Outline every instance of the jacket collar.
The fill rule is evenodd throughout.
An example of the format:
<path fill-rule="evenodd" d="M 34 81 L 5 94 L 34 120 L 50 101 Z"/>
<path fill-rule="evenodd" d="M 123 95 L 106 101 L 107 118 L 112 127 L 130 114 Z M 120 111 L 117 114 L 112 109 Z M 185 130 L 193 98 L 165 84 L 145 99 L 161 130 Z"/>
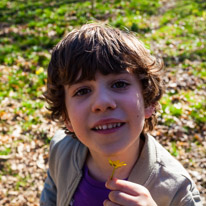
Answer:
<path fill-rule="evenodd" d="M 146 186 L 147 182 L 151 176 L 152 176 L 155 171 L 156 164 L 155 163 L 157 160 L 157 154 L 156 147 L 154 147 L 153 137 L 147 134 L 144 134 L 144 138 L 145 142 L 139 158 L 138 159 L 129 176 L 128 180 L 133 182 L 139 184 Z"/>

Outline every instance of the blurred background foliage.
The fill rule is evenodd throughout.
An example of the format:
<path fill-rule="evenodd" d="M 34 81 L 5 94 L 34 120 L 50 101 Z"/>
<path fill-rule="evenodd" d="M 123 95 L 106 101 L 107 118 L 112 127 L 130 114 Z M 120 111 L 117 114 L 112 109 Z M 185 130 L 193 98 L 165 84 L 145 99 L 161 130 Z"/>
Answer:
<path fill-rule="evenodd" d="M 48 144 L 58 124 L 51 122 L 42 94 L 45 90 L 46 76 L 46 70 L 49 62 L 51 50 L 59 40 L 71 30 L 89 22 L 104 22 L 121 29 L 136 32 L 138 37 L 144 42 L 146 46 L 155 55 L 164 59 L 165 65 L 165 79 L 166 91 L 161 101 L 162 108 L 158 115 L 159 125 L 153 133 L 160 142 L 177 158 L 181 161 L 195 179 L 201 192 L 206 195 L 206 183 L 204 179 L 206 163 L 203 161 L 206 154 L 205 146 L 206 124 L 206 38 L 206 0 L 129 0 L 113 0 L 109 1 L 103 0 L 90 1 L 60 0 L 0 0 L 0 100 L 1 104 L 0 111 L 0 178 L 4 187 L 0 195 L 5 202 L 1 204 L 7 205 L 6 201 L 14 200 L 26 188 L 30 188 L 28 181 L 32 181 L 33 188 L 36 183 L 29 172 L 19 175 L 19 170 L 13 165 L 21 164 L 26 165 L 24 157 L 30 158 L 29 152 L 23 155 L 21 160 L 17 161 L 13 154 L 20 153 L 22 144 L 34 152 L 44 152 L 43 163 L 45 167 L 36 167 L 36 173 L 44 174 L 48 159 Z M 12 183 L 14 195 L 9 196 L 9 187 L 4 180 L 8 175 L 16 178 Z M 39 197 L 41 188 L 36 188 L 35 199 Z M 29 198 L 23 194 L 25 201 L 29 205 Z M 43 184 L 43 176 L 39 184 Z M 198 174 L 193 171 L 197 169 Z M 192 150 L 194 154 L 190 155 Z"/>

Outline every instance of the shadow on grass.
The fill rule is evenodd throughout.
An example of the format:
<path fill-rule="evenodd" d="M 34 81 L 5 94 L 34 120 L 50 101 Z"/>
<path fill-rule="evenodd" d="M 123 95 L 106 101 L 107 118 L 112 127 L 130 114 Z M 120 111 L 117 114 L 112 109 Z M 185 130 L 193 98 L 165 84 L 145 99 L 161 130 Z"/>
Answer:
<path fill-rule="evenodd" d="M 177 56 L 170 56 L 164 57 L 164 61 L 166 66 L 172 65 L 175 64 L 183 63 L 186 59 L 189 59 L 191 61 L 202 61 L 200 62 L 206 61 L 206 55 L 205 57 L 206 51 L 206 46 L 205 48 L 189 51 L 185 51 L 185 52 Z"/>

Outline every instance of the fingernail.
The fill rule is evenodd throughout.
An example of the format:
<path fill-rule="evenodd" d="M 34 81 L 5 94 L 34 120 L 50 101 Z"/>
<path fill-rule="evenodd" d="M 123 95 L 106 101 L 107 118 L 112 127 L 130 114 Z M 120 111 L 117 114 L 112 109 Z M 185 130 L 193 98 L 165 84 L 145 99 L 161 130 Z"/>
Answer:
<path fill-rule="evenodd" d="M 105 188 L 106 186 L 108 189 L 109 183 L 110 180 L 107 180 L 105 184 Z"/>
<path fill-rule="evenodd" d="M 108 200 L 105 200 L 103 203 L 104 206 L 106 206 Z"/>
<path fill-rule="evenodd" d="M 107 188 L 111 186 L 113 180 L 109 179 L 108 179 L 105 184 L 105 185 Z"/>

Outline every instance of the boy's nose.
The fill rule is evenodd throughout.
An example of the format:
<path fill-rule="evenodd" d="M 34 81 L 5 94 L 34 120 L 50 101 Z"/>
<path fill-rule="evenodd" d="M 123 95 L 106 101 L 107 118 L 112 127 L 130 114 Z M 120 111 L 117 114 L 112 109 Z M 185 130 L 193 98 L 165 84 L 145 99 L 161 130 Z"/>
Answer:
<path fill-rule="evenodd" d="M 112 110 L 116 108 L 116 106 L 117 106 L 115 101 L 112 97 L 111 95 L 107 94 L 107 92 L 102 92 L 104 91 L 100 92 L 96 95 L 95 94 L 94 99 L 92 103 L 92 112 L 104 112 L 108 110 Z"/>

